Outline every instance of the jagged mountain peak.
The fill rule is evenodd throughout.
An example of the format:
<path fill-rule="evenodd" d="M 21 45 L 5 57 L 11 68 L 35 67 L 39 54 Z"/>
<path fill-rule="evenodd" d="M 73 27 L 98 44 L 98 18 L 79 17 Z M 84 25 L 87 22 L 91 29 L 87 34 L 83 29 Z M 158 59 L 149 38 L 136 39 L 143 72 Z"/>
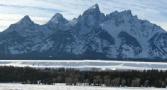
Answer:
<path fill-rule="evenodd" d="M 122 11 L 115 11 L 105 16 L 107 16 L 107 17 L 116 18 L 117 17 L 122 18 L 123 17 L 128 18 L 132 18 L 133 17 L 138 18 L 138 17 L 132 14 L 131 10 L 126 10 Z M 109 18 L 107 18 L 107 19 L 108 19 Z"/>
<path fill-rule="evenodd" d="M 99 5 L 97 4 L 95 4 L 88 9 L 94 9 L 99 10 Z"/>
<path fill-rule="evenodd" d="M 51 19 L 48 23 L 56 24 L 60 23 L 64 23 L 68 22 L 63 16 L 62 14 L 58 13 L 56 13 Z"/>
<path fill-rule="evenodd" d="M 28 24 L 26 25 L 34 24 L 34 23 L 28 15 L 24 16 L 17 24 Z"/>
<path fill-rule="evenodd" d="M 27 20 L 31 20 L 29 16 L 27 15 L 26 15 L 22 18 L 26 20 L 27 18 Z"/>
<path fill-rule="evenodd" d="M 94 14 L 100 14 L 101 13 L 99 8 L 98 4 L 96 4 L 86 10 L 83 15 Z"/>
<path fill-rule="evenodd" d="M 9 32 L 16 31 L 21 32 L 27 30 L 31 30 L 35 29 L 36 26 L 40 26 L 39 25 L 34 23 L 28 15 L 25 16 L 20 20 L 16 23 L 14 24 L 12 24 L 8 27 L 10 28 L 8 28 L 3 32 Z"/>
<path fill-rule="evenodd" d="M 99 24 L 101 24 L 99 23 L 103 21 L 105 17 L 104 13 L 101 13 L 101 12 L 99 8 L 98 4 L 96 4 L 86 10 L 83 14 L 79 16 L 78 21 L 79 24 L 83 26 L 82 28 L 89 26 L 87 27 L 96 26 Z"/>
<path fill-rule="evenodd" d="M 131 10 L 125 10 L 119 13 L 127 15 L 132 15 L 132 14 Z"/>
<path fill-rule="evenodd" d="M 57 13 L 52 17 L 55 18 L 63 18 L 63 15 L 61 13 Z"/>

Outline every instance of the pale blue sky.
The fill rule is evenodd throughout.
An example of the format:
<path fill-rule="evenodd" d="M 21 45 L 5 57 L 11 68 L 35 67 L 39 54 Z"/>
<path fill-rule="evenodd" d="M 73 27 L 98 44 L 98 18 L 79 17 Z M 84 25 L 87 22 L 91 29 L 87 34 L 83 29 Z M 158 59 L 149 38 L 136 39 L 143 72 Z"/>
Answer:
<path fill-rule="evenodd" d="M 82 14 L 84 10 L 85 10 L 96 3 L 99 4 L 101 11 L 107 14 L 116 10 L 120 11 L 129 9 L 132 10 L 132 13 L 142 19 L 146 19 L 158 25 L 167 30 L 167 0 L 1 0 L 0 3 L 0 31 L 2 31 L 9 26 L 9 25 L 18 21 L 25 15 L 29 15 L 35 22 L 39 24 L 43 24 L 47 22 L 55 13 L 61 13 L 63 14 L 65 18 L 69 19 L 69 20 L 75 17 L 77 17 L 81 14 Z"/>

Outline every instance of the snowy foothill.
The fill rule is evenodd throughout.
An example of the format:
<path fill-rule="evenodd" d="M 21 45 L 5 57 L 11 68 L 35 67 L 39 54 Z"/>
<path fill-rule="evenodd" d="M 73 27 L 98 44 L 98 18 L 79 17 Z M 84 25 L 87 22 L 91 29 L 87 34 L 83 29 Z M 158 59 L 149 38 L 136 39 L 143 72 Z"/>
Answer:
<path fill-rule="evenodd" d="M 166 88 L 152 88 L 154 87 L 149 88 L 145 88 L 131 87 L 106 87 L 90 86 L 67 86 L 64 84 L 47 85 L 38 85 L 22 84 L 17 84 L 10 83 L 6 84 L 0 84 L 0 90 L 166 90 Z"/>

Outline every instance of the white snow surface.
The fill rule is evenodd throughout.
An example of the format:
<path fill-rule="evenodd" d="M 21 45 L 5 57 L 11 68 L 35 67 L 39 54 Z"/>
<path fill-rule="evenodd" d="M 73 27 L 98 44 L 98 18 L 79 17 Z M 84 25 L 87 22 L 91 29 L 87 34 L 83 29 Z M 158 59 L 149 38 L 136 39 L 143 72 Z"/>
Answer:
<path fill-rule="evenodd" d="M 0 60 L 0 66 L 9 66 L 24 67 L 41 68 L 73 68 L 83 70 L 92 70 L 96 69 L 103 70 L 153 70 L 151 69 L 158 70 L 167 70 L 167 63 L 165 62 L 146 62 L 130 61 L 118 61 L 114 60 L 110 61 L 100 60 Z"/>
<path fill-rule="evenodd" d="M 0 84 L 0 90 L 166 90 L 166 88 L 162 89 L 163 88 L 152 88 L 154 87 L 148 88 L 139 88 L 135 87 L 137 88 L 133 87 L 105 87 L 89 86 L 67 86 L 63 84 L 47 85 L 34 85 L 26 84 L 22 85 L 24 84 L 19 84 L 15 83 L 14 85 L 14 83 L 2 84 L 4 83 Z"/>

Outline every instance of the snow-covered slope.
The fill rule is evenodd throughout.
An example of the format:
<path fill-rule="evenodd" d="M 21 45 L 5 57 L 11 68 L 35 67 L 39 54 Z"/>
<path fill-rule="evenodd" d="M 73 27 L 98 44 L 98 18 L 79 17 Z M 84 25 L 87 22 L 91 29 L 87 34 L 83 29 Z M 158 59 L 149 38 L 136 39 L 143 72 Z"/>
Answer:
<path fill-rule="evenodd" d="M 9 28 L 0 34 L 0 59 L 124 59 L 122 60 L 131 59 L 157 60 L 155 59 L 163 60 L 167 59 L 167 36 L 166 31 L 157 25 L 153 24 L 146 20 L 142 20 L 138 19 L 138 17 L 133 15 L 130 10 L 120 12 L 116 11 L 112 13 L 106 15 L 100 11 L 100 7 L 96 4 L 88 9 L 83 14 L 76 18 L 70 21 L 66 20 L 61 14 L 57 13 L 53 17 L 49 22 L 44 25 L 40 25 L 36 24 L 27 16 L 26 16 L 16 24 L 12 24 Z"/>

